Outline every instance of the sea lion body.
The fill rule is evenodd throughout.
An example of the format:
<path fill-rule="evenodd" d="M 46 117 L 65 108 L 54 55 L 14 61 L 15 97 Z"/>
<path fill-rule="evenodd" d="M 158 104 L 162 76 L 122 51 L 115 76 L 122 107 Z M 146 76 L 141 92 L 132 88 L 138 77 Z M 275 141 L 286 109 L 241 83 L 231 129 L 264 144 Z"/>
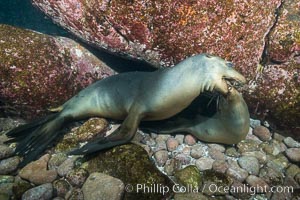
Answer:
<path fill-rule="evenodd" d="M 11 142 L 19 142 L 16 149 L 16 153 L 25 157 L 22 165 L 33 159 L 50 144 L 60 134 L 60 130 L 65 123 L 91 117 L 102 117 L 120 120 L 124 120 L 120 128 L 108 137 L 96 140 L 87 144 L 81 148 L 70 153 L 75 154 L 79 154 L 90 153 L 107 148 L 129 142 L 136 132 L 140 121 L 145 121 L 160 120 L 168 118 L 176 114 L 188 106 L 198 95 L 204 91 L 217 91 L 224 95 L 228 93 L 228 86 L 226 81 L 233 80 L 244 83 L 246 81 L 244 77 L 231 67 L 233 64 L 218 57 L 205 54 L 201 54 L 189 58 L 183 61 L 171 68 L 161 69 L 154 72 L 133 72 L 118 74 L 96 82 L 80 92 L 65 103 L 60 107 L 53 110 L 60 111 L 39 121 L 16 128 L 6 134 L 11 138 Z"/>
<path fill-rule="evenodd" d="M 218 108 L 215 114 L 211 117 L 207 117 L 202 115 L 198 115 L 195 119 L 188 119 L 180 115 L 176 116 L 172 121 L 168 120 L 168 119 L 164 121 L 164 125 L 150 125 L 142 127 L 142 129 L 162 134 L 167 134 L 180 132 L 184 132 L 189 133 L 193 135 L 197 138 L 201 140 L 206 142 L 210 142 L 228 144 L 235 144 L 239 142 L 244 139 L 249 131 L 250 123 L 250 117 L 247 105 L 242 96 L 235 88 L 231 88 L 228 93 L 225 97 L 221 96 L 218 101 Z"/>

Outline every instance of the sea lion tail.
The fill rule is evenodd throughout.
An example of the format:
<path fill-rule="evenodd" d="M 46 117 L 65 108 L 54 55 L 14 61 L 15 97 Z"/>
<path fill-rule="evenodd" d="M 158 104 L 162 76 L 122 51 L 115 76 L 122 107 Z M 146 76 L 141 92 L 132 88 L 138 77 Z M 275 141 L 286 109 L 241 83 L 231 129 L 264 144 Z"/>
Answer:
<path fill-rule="evenodd" d="M 37 120 L 31 123 L 23 125 L 12 130 L 5 134 L 12 139 L 10 139 L 4 143 L 9 143 L 18 142 L 17 146 L 15 150 L 15 154 L 18 155 L 23 156 L 23 160 L 19 166 L 22 167 L 33 160 L 41 153 L 50 145 L 54 142 L 56 137 L 60 134 L 60 130 L 65 121 L 64 118 L 59 115 L 59 112 L 48 116 L 40 120 Z"/>

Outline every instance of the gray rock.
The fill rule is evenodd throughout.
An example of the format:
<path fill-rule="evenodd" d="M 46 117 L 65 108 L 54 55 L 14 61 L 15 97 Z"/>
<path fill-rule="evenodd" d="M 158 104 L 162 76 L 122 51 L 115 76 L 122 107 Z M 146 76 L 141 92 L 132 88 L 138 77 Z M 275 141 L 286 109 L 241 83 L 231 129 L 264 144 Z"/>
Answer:
<path fill-rule="evenodd" d="M 15 184 L 11 183 L 2 183 L 4 184 L 0 184 L 0 194 L 8 194 L 10 196 L 14 195 L 13 194 L 13 185 Z"/>
<path fill-rule="evenodd" d="M 258 126 L 261 126 L 261 124 L 260 120 L 251 119 L 250 117 L 250 127 L 254 128 Z"/>
<path fill-rule="evenodd" d="M 278 141 L 281 142 L 285 139 L 285 137 L 281 135 L 280 134 L 275 132 L 273 135 L 273 138 Z"/>
<path fill-rule="evenodd" d="M 69 157 L 71 158 L 67 158 L 57 169 L 57 173 L 62 177 L 68 174 L 74 167 L 74 163 L 77 158 L 75 157 Z"/>
<path fill-rule="evenodd" d="M 53 183 L 53 187 L 55 192 L 58 197 L 60 197 L 64 198 L 69 191 L 70 191 L 71 187 L 71 186 L 67 181 L 63 180 L 55 180 Z"/>
<path fill-rule="evenodd" d="M 102 173 L 92 173 L 84 184 L 82 188 L 83 194 L 84 194 L 84 198 L 90 200 L 100 200 L 98 199 L 105 200 L 121 200 L 124 192 L 124 183 L 120 180 Z"/>
<path fill-rule="evenodd" d="M 86 170 L 81 168 L 77 168 L 77 169 L 72 170 L 67 174 L 66 178 L 71 185 L 77 187 L 81 187 L 83 185 L 89 174 Z"/>
<path fill-rule="evenodd" d="M 212 149 L 218 150 L 219 151 L 223 153 L 225 152 L 225 147 L 223 145 L 210 143 L 210 144 L 207 145 Z"/>
<path fill-rule="evenodd" d="M 158 140 L 156 143 L 156 145 L 154 149 L 155 152 L 163 150 L 167 150 L 167 146 L 165 141 L 161 140 Z"/>
<path fill-rule="evenodd" d="M 16 171 L 17 168 L 20 162 L 20 158 L 17 156 L 13 156 L 15 157 L 8 158 L 0 161 L 0 174 L 4 174 L 3 175 L 11 173 L 15 171 Z"/>
<path fill-rule="evenodd" d="M 286 170 L 286 175 L 288 176 L 295 177 L 296 174 L 300 173 L 300 169 L 297 165 L 293 164 L 291 164 Z"/>
<path fill-rule="evenodd" d="M 223 160 L 217 160 L 213 162 L 212 169 L 215 171 L 220 173 L 225 174 L 225 173 L 227 170 L 229 166 L 227 162 Z"/>
<path fill-rule="evenodd" d="M 78 188 L 74 189 L 73 189 L 71 193 L 66 195 L 66 198 L 64 199 L 73 200 L 84 200 L 84 195 L 82 190 Z"/>
<path fill-rule="evenodd" d="M 191 152 L 191 156 L 196 159 L 203 157 L 205 154 L 205 146 L 203 145 L 198 144 L 193 146 L 192 145 Z"/>
<path fill-rule="evenodd" d="M 294 178 L 296 182 L 300 185 L 300 173 L 297 173 Z"/>
<path fill-rule="evenodd" d="M 182 165 L 181 162 L 173 158 L 169 160 L 168 159 L 164 167 L 164 171 L 166 172 L 168 176 L 171 176 L 175 174 L 173 173 L 177 170 L 181 169 Z"/>
<path fill-rule="evenodd" d="M 253 134 L 257 136 L 260 140 L 265 141 L 269 141 L 271 138 L 271 134 L 269 130 L 269 129 L 263 126 L 258 126 L 253 129 Z"/>
<path fill-rule="evenodd" d="M 253 175 L 249 175 L 246 179 L 246 183 L 248 183 L 251 187 L 255 188 L 257 193 L 267 193 L 265 192 L 269 191 L 269 187 L 270 188 L 268 184 L 262 179 L 258 177 Z"/>
<path fill-rule="evenodd" d="M 180 143 L 178 144 L 183 144 L 184 140 L 184 138 L 185 136 L 181 134 L 177 134 L 175 137 L 175 139 Z"/>
<path fill-rule="evenodd" d="M 244 152 L 243 151 L 242 156 L 250 156 L 254 157 L 258 160 L 260 164 L 265 164 L 267 161 L 267 157 L 265 153 L 261 151 L 254 151 L 252 152 Z"/>
<path fill-rule="evenodd" d="M 249 156 L 243 156 L 238 159 L 238 164 L 239 164 L 241 168 L 245 169 L 250 175 L 258 175 L 260 167 L 259 162 L 255 157 Z"/>
<path fill-rule="evenodd" d="M 210 147 L 208 151 L 209 153 L 210 157 L 214 159 L 215 160 L 225 160 L 225 154 L 223 153 L 217 149 L 211 148 Z"/>
<path fill-rule="evenodd" d="M 282 141 L 290 148 L 300 148 L 300 143 L 296 141 L 292 138 L 291 137 L 287 137 Z"/>
<path fill-rule="evenodd" d="M 236 148 L 232 147 L 230 147 L 226 149 L 225 153 L 227 156 L 234 157 L 238 157 L 241 155 L 239 154 L 241 153 L 237 152 Z"/>
<path fill-rule="evenodd" d="M 168 151 L 172 151 L 176 150 L 179 144 L 179 142 L 174 138 L 170 137 L 170 139 L 169 137 L 166 143 Z"/>
<path fill-rule="evenodd" d="M 267 166 L 272 168 L 279 172 L 282 172 L 288 167 L 289 163 L 288 159 L 284 156 L 284 155 L 280 154 L 274 158 L 267 159 L 270 161 L 267 162 Z"/>
<path fill-rule="evenodd" d="M 284 177 L 283 173 L 280 172 L 272 168 L 265 166 L 264 167 L 260 169 L 259 177 L 266 181 L 270 186 L 275 186 L 282 185 L 283 183 L 283 177 Z"/>
<path fill-rule="evenodd" d="M 237 144 L 238 150 L 238 152 L 242 153 L 245 152 L 257 151 L 259 149 L 259 145 L 260 143 L 254 140 L 245 139 L 247 140 L 243 140 Z"/>
<path fill-rule="evenodd" d="M 175 159 L 179 161 L 182 165 L 186 165 L 190 164 L 191 160 L 191 157 L 183 153 L 179 153 L 181 154 L 177 154 L 175 157 Z"/>
<path fill-rule="evenodd" d="M 203 171 L 212 169 L 213 162 L 216 161 L 211 158 L 201 157 L 203 158 L 198 159 L 195 164 L 200 171 Z"/>
<path fill-rule="evenodd" d="M 51 157 L 48 163 L 48 168 L 49 170 L 56 169 L 68 158 L 66 154 L 64 153 L 59 153 L 51 155 Z"/>
<path fill-rule="evenodd" d="M 196 144 L 197 140 L 193 135 L 187 134 L 184 139 L 184 143 L 191 146 Z"/>
<path fill-rule="evenodd" d="M 286 154 L 289 159 L 293 162 L 300 162 L 300 148 L 290 148 L 286 150 Z"/>
<path fill-rule="evenodd" d="M 0 175 L 0 184 L 7 183 L 13 183 L 14 181 L 14 176 L 2 175 Z"/>
<path fill-rule="evenodd" d="M 47 183 L 33 188 L 25 192 L 22 197 L 22 200 L 50 200 L 53 196 L 53 188 L 51 183 Z"/>
<path fill-rule="evenodd" d="M 155 152 L 154 157 L 156 161 L 158 166 L 164 166 L 164 165 L 168 159 L 168 152 L 165 150 L 162 150 Z"/>
<path fill-rule="evenodd" d="M 166 142 L 169 137 L 172 137 L 170 135 L 166 134 L 158 134 L 158 135 L 155 139 L 155 140 L 158 144 L 159 141 L 163 141 Z"/>
<path fill-rule="evenodd" d="M 239 199 L 249 199 L 254 192 L 251 193 L 252 190 L 245 184 L 242 183 L 236 180 L 235 180 L 231 186 L 230 189 L 230 194 L 236 198 Z M 234 200 L 236 200 L 235 198 Z"/>
<path fill-rule="evenodd" d="M 0 143 L 0 160 L 5 159 L 3 158 L 11 157 L 14 153 L 14 149 L 13 149 L 6 145 L 1 145 Z"/>
<path fill-rule="evenodd" d="M 245 170 L 239 167 L 238 163 L 236 161 L 228 160 L 229 167 L 226 172 L 226 176 L 227 175 L 239 181 L 239 182 L 243 182 L 247 177 L 248 176 L 248 172 Z"/>

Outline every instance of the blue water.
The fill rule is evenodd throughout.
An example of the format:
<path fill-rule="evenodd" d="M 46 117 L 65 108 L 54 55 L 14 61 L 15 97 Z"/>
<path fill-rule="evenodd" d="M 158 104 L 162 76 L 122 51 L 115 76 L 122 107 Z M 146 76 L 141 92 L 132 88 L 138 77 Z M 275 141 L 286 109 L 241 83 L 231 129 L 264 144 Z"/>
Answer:
<path fill-rule="evenodd" d="M 36 8 L 31 4 L 30 0 L 0 0 L 0 23 L 19 27 L 33 30 L 47 34 L 57 36 L 62 36 L 71 38 L 75 40 L 80 43 L 91 51 L 95 55 L 109 66 L 115 70 L 119 72 L 134 71 L 152 71 L 155 69 L 147 64 L 143 62 L 138 62 L 121 58 L 118 57 L 89 46 L 85 44 L 62 28 L 55 24 L 44 14 Z"/>

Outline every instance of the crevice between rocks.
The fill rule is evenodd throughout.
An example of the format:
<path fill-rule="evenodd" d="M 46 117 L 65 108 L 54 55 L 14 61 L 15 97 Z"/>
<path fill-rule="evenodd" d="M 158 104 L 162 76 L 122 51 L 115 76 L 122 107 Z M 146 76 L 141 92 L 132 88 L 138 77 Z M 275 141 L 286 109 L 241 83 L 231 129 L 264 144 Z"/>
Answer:
<path fill-rule="evenodd" d="M 285 0 L 282 0 L 280 4 L 275 10 L 275 19 L 273 24 L 270 28 L 266 35 L 264 40 L 265 42 L 263 51 L 261 57 L 260 65 L 263 67 L 268 64 L 281 64 L 282 62 L 275 61 L 270 59 L 268 52 L 269 48 L 270 36 L 273 31 L 278 23 L 279 18 L 281 13 L 282 13 L 284 2 L 285 4 Z"/>

